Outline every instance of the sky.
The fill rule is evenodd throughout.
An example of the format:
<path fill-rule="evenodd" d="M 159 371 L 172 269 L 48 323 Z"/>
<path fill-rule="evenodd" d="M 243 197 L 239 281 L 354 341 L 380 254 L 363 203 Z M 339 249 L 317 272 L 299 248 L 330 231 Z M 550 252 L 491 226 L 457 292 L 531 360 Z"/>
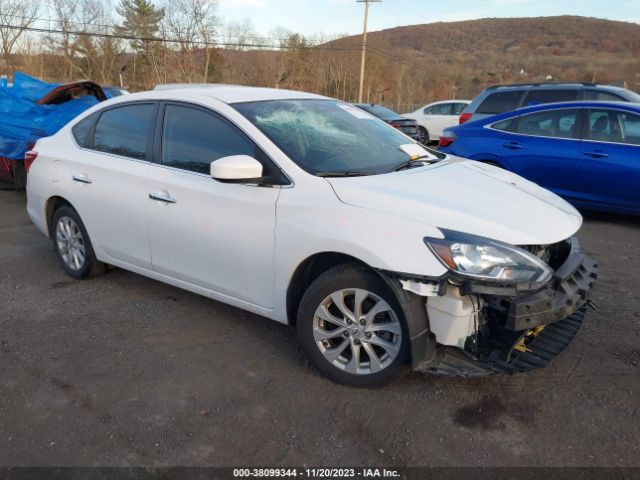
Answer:
<path fill-rule="evenodd" d="M 384 0 L 370 5 L 369 30 L 379 30 L 404 25 L 465 20 L 492 17 L 522 17 L 568 15 L 579 15 L 640 23 L 640 0 L 609 0 L 605 1 L 589 0 Z M 226 21 L 242 21 L 248 18 L 260 34 L 268 34 L 278 26 L 309 36 L 322 32 L 326 34 L 354 34 L 362 32 L 364 5 L 353 0 L 220 0 L 218 13 Z"/>

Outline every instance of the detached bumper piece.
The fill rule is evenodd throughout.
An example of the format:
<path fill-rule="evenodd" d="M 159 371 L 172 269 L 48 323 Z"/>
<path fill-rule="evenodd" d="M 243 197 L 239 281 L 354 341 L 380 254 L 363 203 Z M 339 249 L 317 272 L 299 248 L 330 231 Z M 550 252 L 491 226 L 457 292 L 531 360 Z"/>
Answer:
<path fill-rule="evenodd" d="M 544 367 L 565 349 L 577 334 L 585 319 L 585 307 L 583 307 L 567 318 L 558 322 L 548 325 L 527 342 L 526 335 L 513 348 L 506 362 L 496 361 L 495 366 L 503 371 L 513 373 L 526 371 Z"/>
<path fill-rule="evenodd" d="M 480 377 L 498 373 L 509 374 L 524 372 L 545 367 L 569 345 L 578 332 L 585 318 L 586 307 L 582 307 L 567 318 L 539 329 L 527 331 L 508 349 L 497 348 L 489 353 L 478 356 L 466 351 L 452 347 L 441 347 L 433 361 L 418 366 L 416 370 L 440 376 L 452 376 L 469 378 Z"/>

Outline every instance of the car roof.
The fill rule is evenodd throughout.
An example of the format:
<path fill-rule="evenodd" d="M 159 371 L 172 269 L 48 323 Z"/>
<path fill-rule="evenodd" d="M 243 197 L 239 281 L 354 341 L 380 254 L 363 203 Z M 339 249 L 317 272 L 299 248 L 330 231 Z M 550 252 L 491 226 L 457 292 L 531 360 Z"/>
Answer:
<path fill-rule="evenodd" d="M 450 103 L 471 103 L 471 100 L 461 99 L 454 99 L 450 100 L 444 100 L 428 103 L 430 104 L 425 104 L 425 108 L 427 106 L 434 105 Z"/>
<path fill-rule="evenodd" d="M 540 104 L 522 107 L 499 115 L 515 114 L 520 115 L 524 113 L 531 112 L 564 108 L 614 108 L 619 109 L 621 108 L 630 110 L 640 112 L 640 105 L 632 102 L 616 101 L 571 101 L 567 102 L 561 102 Z"/>
<path fill-rule="evenodd" d="M 386 108 L 389 108 L 385 106 L 385 105 L 373 103 L 353 103 L 354 106 L 361 107 L 374 107 L 378 106 Z"/>
<path fill-rule="evenodd" d="M 517 90 L 540 89 L 546 89 L 585 88 L 594 88 L 604 90 L 617 91 L 626 90 L 625 88 L 612 85 L 605 85 L 585 82 L 581 83 L 544 82 L 536 83 L 530 83 L 493 85 L 488 87 L 483 90 L 486 92 L 500 90 Z"/>
<path fill-rule="evenodd" d="M 134 100 L 135 98 L 158 99 L 175 97 L 177 93 L 182 98 L 193 96 L 203 96 L 213 98 L 229 104 L 235 103 L 257 101 L 277 100 L 300 99 L 327 99 L 322 96 L 305 92 L 281 89 L 220 84 L 170 84 L 166 85 L 159 85 L 152 91 L 129 95 L 128 100 Z"/>
<path fill-rule="evenodd" d="M 468 126 L 493 124 L 503 120 L 530 113 L 541 111 L 569 108 L 595 108 L 600 109 L 605 108 L 622 109 L 631 111 L 635 113 L 640 113 L 640 104 L 631 102 L 617 101 L 572 101 L 568 102 L 561 102 L 540 104 L 536 105 L 523 107 L 499 114 L 493 115 L 452 127 L 454 129 L 463 129 Z"/>

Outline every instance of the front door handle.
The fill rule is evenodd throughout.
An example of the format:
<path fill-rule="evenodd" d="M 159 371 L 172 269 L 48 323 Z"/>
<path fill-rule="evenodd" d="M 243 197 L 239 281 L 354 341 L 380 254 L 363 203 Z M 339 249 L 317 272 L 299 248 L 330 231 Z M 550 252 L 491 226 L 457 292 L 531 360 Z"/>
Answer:
<path fill-rule="evenodd" d="M 93 182 L 92 181 L 88 176 L 83 174 L 84 175 L 73 175 L 72 178 L 74 181 L 86 184 L 90 184 Z"/>
<path fill-rule="evenodd" d="M 177 201 L 172 197 L 168 194 L 156 193 L 149 193 L 148 195 L 150 199 L 166 203 L 173 204 L 177 203 Z"/>
<path fill-rule="evenodd" d="M 585 151 L 583 155 L 588 156 L 594 158 L 606 158 L 610 156 L 604 152 L 600 150 L 594 150 L 592 151 Z"/>
<path fill-rule="evenodd" d="M 517 142 L 512 142 L 514 141 L 510 142 L 506 142 L 502 144 L 503 147 L 514 150 L 523 149 L 524 147 L 525 146 Z"/>

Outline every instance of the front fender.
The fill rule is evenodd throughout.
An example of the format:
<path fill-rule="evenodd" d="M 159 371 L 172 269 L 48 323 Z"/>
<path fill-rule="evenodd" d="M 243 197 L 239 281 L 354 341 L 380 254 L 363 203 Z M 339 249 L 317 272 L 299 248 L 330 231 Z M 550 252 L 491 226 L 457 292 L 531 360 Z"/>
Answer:
<path fill-rule="evenodd" d="M 378 270 L 400 272 L 420 276 L 439 277 L 446 273 L 446 269 L 424 245 L 424 236 L 443 237 L 438 229 L 430 225 L 375 211 L 343 204 L 336 198 L 324 206 L 310 205 L 306 208 L 299 205 L 290 205 L 286 195 L 282 195 L 278 203 L 275 250 L 274 255 L 275 305 L 274 318 L 286 323 L 286 292 L 296 269 L 306 259 L 316 254 L 329 251 L 350 256 Z"/>

